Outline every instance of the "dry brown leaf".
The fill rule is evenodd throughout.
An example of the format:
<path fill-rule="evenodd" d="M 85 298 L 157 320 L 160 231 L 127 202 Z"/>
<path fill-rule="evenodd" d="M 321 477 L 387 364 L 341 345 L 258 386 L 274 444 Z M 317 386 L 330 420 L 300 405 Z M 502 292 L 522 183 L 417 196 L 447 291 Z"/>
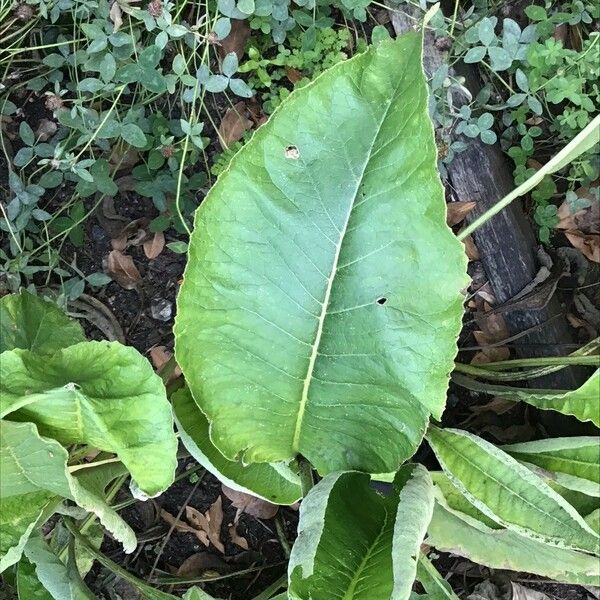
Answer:
<path fill-rule="evenodd" d="M 223 493 L 231 501 L 233 506 L 239 510 L 257 518 L 262 519 L 272 519 L 277 513 L 279 507 L 264 500 L 245 493 L 234 490 L 222 484 Z"/>
<path fill-rule="evenodd" d="M 508 338 L 510 334 L 505 321 L 501 313 L 494 313 L 488 303 L 484 301 L 484 313 L 475 313 L 474 317 L 480 328 L 487 336 L 487 343 L 499 342 Z M 481 345 L 485 345 L 483 342 Z"/>
<path fill-rule="evenodd" d="M 501 314 L 493 312 L 491 306 L 484 300 L 482 304 L 483 311 L 476 312 L 473 317 L 481 329 L 472 333 L 481 349 L 472 359 L 471 364 L 478 365 L 510 358 L 510 350 L 506 347 L 493 345 L 508 338 L 510 334 L 503 317 Z M 480 289 L 484 290 L 485 286 Z"/>
<path fill-rule="evenodd" d="M 111 240 L 111 245 L 114 250 L 118 250 L 122 252 L 128 247 L 133 246 L 137 246 L 142 243 L 148 236 L 147 227 L 150 221 L 146 218 L 140 218 L 129 222 L 125 226 L 121 226 L 114 234 Z M 113 216 L 107 217 L 112 220 Z"/>
<path fill-rule="evenodd" d="M 515 407 L 515 402 L 499 397 L 494 397 L 491 401 L 486 404 L 480 405 L 474 405 L 470 406 L 471 412 L 477 415 L 487 412 L 491 412 L 501 416 Z"/>
<path fill-rule="evenodd" d="M 117 32 L 121 26 L 123 22 L 122 15 L 122 11 L 120 6 L 117 1 L 118 0 L 113 0 L 109 13 L 110 20 L 114 23 L 114 31 L 112 32 Z"/>
<path fill-rule="evenodd" d="M 303 78 L 303 75 L 301 71 L 288 67 L 286 67 L 286 76 L 288 80 L 292 83 L 295 83 L 299 81 Z"/>
<path fill-rule="evenodd" d="M 135 265 L 131 256 L 123 254 L 120 250 L 112 250 L 109 254 L 107 260 L 107 273 L 122 287 L 128 290 L 135 289 L 143 279 Z"/>
<path fill-rule="evenodd" d="M 118 144 L 114 146 L 108 159 L 110 166 L 120 172 L 130 172 L 132 168 L 140 163 L 140 154 L 138 150 L 133 147 L 129 146 L 126 148 Z M 131 191 L 134 187 L 124 188 L 118 183 L 129 176 L 123 176 L 114 182 L 118 187 L 120 192 L 125 191 Z"/>
<path fill-rule="evenodd" d="M 206 532 L 198 530 L 179 519 L 164 509 L 161 509 L 160 516 L 166 522 L 177 531 L 187 533 L 192 533 L 203 543 L 207 546 L 209 545 L 209 540 Z"/>
<path fill-rule="evenodd" d="M 155 369 L 158 371 L 173 357 L 173 353 L 166 349 L 166 347 L 161 345 L 151 347 L 149 351 L 151 360 Z M 167 383 L 169 383 L 182 375 L 182 372 L 179 366 L 176 365 L 169 377 Z"/>
<path fill-rule="evenodd" d="M 163 249 L 165 245 L 165 238 L 163 232 L 155 232 L 152 236 L 143 242 L 143 249 L 145 254 L 148 259 L 152 260 L 159 256 Z"/>
<path fill-rule="evenodd" d="M 45 142 L 56 132 L 58 127 L 55 121 L 43 117 L 40 121 L 36 130 L 36 136 L 40 142 Z"/>
<path fill-rule="evenodd" d="M 208 576 L 214 573 L 218 575 L 222 575 L 231 572 L 233 568 L 212 552 L 201 552 L 192 555 L 185 560 L 175 572 L 177 576 L 190 578 Z"/>
<path fill-rule="evenodd" d="M 165 346 L 161 345 L 151 347 L 149 351 L 151 359 L 155 369 L 158 370 L 162 368 L 170 359 L 173 355 L 172 352 L 168 351 Z"/>
<path fill-rule="evenodd" d="M 480 259 L 479 252 L 471 236 L 470 235 L 463 239 L 463 243 L 465 247 L 465 251 L 469 261 L 476 261 Z"/>
<path fill-rule="evenodd" d="M 247 20 L 232 19 L 232 26 L 229 35 L 223 39 L 218 47 L 221 60 L 230 52 L 235 52 L 240 62 L 244 54 L 246 43 L 250 36 L 250 28 Z"/>
<path fill-rule="evenodd" d="M 592 234 L 585 234 L 579 231 L 566 231 L 565 235 L 571 244 L 576 248 L 587 258 L 591 261 L 598 263 L 600 263 L 600 235 Z"/>
<path fill-rule="evenodd" d="M 447 203 L 447 215 L 446 217 L 447 225 L 451 227 L 462 222 L 469 213 L 476 206 L 476 202 L 472 201 L 457 201 L 453 202 Z"/>
<path fill-rule="evenodd" d="M 244 101 L 240 101 L 227 110 L 219 126 L 219 142 L 223 149 L 225 149 L 235 142 L 239 140 L 243 137 L 244 132 L 252 128 L 253 122 L 248 117 L 248 111 Z"/>
<path fill-rule="evenodd" d="M 504 347 L 489 347 L 491 348 L 486 348 L 478 352 L 471 361 L 471 364 L 476 366 L 498 361 L 507 360 L 510 358 L 510 352 L 508 348 Z"/>
<path fill-rule="evenodd" d="M 238 533 L 235 525 L 231 525 L 228 529 L 232 542 L 245 550 L 249 550 L 249 547 L 247 539 L 239 534 Z"/>
<path fill-rule="evenodd" d="M 205 514 L 190 506 L 186 506 L 186 517 L 190 523 L 200 531 L 205 532 L 208 538 L 219 552 L 224 553 L 225 550 L 220 538 L 221 534 L 221 527 L 223 520 L 222 500 L 220 495 L 215 502 L 211 506 Z"/>

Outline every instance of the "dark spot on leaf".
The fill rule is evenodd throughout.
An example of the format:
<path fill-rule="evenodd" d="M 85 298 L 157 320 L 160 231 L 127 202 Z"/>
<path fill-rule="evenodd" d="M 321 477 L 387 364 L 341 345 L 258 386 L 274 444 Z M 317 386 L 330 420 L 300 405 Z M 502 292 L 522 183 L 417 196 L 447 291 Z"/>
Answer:
<path fill-rule="evenodd" d="M 388 298 L 383 297 L 379 297 L 376 302 L 380 305 L 384 305 L 386 303 L 387 299 Z"/>

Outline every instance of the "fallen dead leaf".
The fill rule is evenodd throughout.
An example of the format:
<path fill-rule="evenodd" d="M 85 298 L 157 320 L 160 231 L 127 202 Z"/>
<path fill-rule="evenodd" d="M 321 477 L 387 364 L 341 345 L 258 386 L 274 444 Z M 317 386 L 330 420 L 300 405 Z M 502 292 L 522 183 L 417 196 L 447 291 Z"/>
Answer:
<path fill-rule="evenodd" d="M 121 26 L 123 22 L 122 15 L 122 11 L 120 6 L 117 1 L 118 0 L 113 0 L 110 8 L 109 15 L 110 19 L 114 25 L 114 32 L 117 32 Z"/>
<path fill-rule="evenodd" d="M 467 256 L 469 261 L 476 261 L 480 259 L 480 255 L 478 250 L 471 236 L 470 235 L 463 239 L 463 243 L 465 248 L 465 252 Z"/>
<path fill-rule="evenodd" d="M 257 518 L 262 519 L 272 519 L 277 513 L 279 507 L 264 500 L 245 493 L 234 490 L 222 484 L 223 493 L 231 501 L 233 506 L 239 510 Z"/>
<path fill-rule="evenodd" d="M 55 121 L 43 117 L 40 121 L 36 130 L 36 136 L 40 142 L 45 142 L 56 132 L 58 127 Z"/>
<path fill-rule="evenodd" d="M 150 221 L 146 218 L 140 218 L 129 222 L 125 226 L 121 226 L 113 235 L 111 241 L 111 245 L 114 250 L 118 250 L 122 252 L 128 247 L 133 246 L 137 246 L 142 243 L 148 236 L 147 227 Z"/>
<path fill-rule="evenodd" d="M 470 407 L 471 412 L 477 415 L 487 412 L 491 412 L 500 415 L 504 414 L 515 407 L 515 403 L 512 401 L 505 398 L 495 397 L 489 402 L 482 405 L 474 405 Z"/>
<path fill-rule="evenodd" d="M 600 263 L 600 235 L 594 234 L 585 234 L 579 231 L 570 230 L 565 232 L 565 235 L 571 244 L 576 248 L 587 258 L 591 261 L 598 263 Z"/>
<path fill-rule="evenodd" d="M 152 260 L 159 256 L 163 249 L 165 245 L 165 238 L 163 232 L 154 232 L 152 236 L 143 242 L 143 249 L 145 254 L 148 259 Z"/>
<path fill-rule="evenodd" d="M 231 525 L 228 529 L 232 542 L 247 551 L 249 548 L 248 542 L 246 538 L 237 533 L 236 525 Z"/>
<path fill-rule="evenodd" d="M 512 594 L 512 600 L 550 600 L 549 596 L 542 592 L 525 587 L 515 582 L 511 582 Z"/>
<path fill-rule="evenodd" d="M 475 586 L 473 591 L 467 598 L 467 600 L 505 600 L 505 596 L 495 584 L 488 580 L 485 580 Z"/>
<path fill-rule="evenodd" d="M 233 568 L 216 555 L 209 552 L 196 553 L 187 558 L 175 572 L 178 577 L 200 577 L 207 576 L 214 573 L 222 575 L 233 571 Z"/>
<path fill-rule="evenodd" d="M 194 534 L 205 546 L 209 546 L 209 540 L 206 532 L 197 529 L 184 522 L 162 508 L 159 516 L 177 531 L 181 532 Z"/>
<path fill-rule="evenodd" d="M 129 171 L 140 162 L 140 153 L 134 147 L 128 146 L 125 150 L 121 144 L 114 146 L 108 159 L 110 165 L 119 172 L 125 172 Z M 118 186 L 120 191 L 131 191 L 132 188 L 126 190 L 119 184 L 119 180 L 114 181 Z M 121 180 L 128 176 L 118 178 Z"/>
<path fill-rule="evenodd" d="M 166 346 L 158 345 L 150 348 L 149 352 L 152 363 L 155 369 L 158 371 L 173 357 L 173 353 L 166 349 Z M 168 383 L 176 379 L 182 375 L 182 371 L 177 364 L 168 379 Z"/>
<path fill-rule="evenodd" d="M 288 67 L 286 67 L 286 76 L 288 80 L 292 83 L 295 83 L 299 81 L 303 78 L 303 75 L 301 71 Z"/>
<path fill-rule="evenodd" d="M 577 190 L 577 197 L 589 201 L 589 206 L 582 208 L 574 213 L 571 212 L 571 207 L 566 199 L 559 208 L 557 214 L 559 221 L 555 228 L 563 230 L 577 230 L 587 234 L 596 234 L 600 233 L 600 202 L 592 192 L 588 188 L 582 187 Z"/>
<path fill-rule="evenodd" d="M 472 365 L 484 364 L 491 362 L 503 360 L 510 358 L 510 350 L 504 346 L 495 346 L 494 344 L 501 342 L 509 337 L 509 332 L 503 317 L 500 313 L 494 313 L 491 306 L 484 300 L 478 300 L 482 308 L 474 314 L 474 318 L 479 326 L 480 330 L 473 332 L 474 337 L 482 348 L 474 357 L 471 362 Z M 480 289 L 484 290 L 485 286 Z"/>
<path fill-rule="evenodd" d="M 190 506 L 186 506 L 186 517 L 190 523 L 200 531 L 204 532 L 215 547 L 219 552 L 224 553 L 225 549 L 223 544 L 220 539 L 221 533 L 221 527 L 223 520 L 223 513 L 221 496 L 214 502 L 205 514 Z"/>
<path fill-rule="evenodd" d="M 250 36 L 250 28 L 247 20 L 232 19 L 232 26 L 229 35 L 221 41 L 220 46 L 218 46 L 219 55 L 221 60 L 230 52 L 235 52 L 240 62 L 244 54 L 246 43 Z"/>
<path fill-rule="evenodd" d="M 239 101 L 232 107 L 228 108 L 219 126 L 219 142 L 223 149 L 227 149 L 230 145 L 239 140 L 243 137 L 244 132 L 252 128 L 253 121 L 248 118 L 248 110 L 244 101 Z"/>
<path fill-rule="evenodd" d="M 107 274 L 113 278 L 121 287 L 128 290 L 135 289 L 142 280 L 142 278 L 131 256 L 123 254 L 120 250 L 112 250 L 109 254 L 107 260 Z"/>
<path fill-rule="evenodd" d="M 446 217 L 447 225 L 451 227 L 462 222 L 465 218 L 473 209 L 476 205 L 476 202 L 472 201 L 457 201 L 447 203 L 447 215 Z"/>

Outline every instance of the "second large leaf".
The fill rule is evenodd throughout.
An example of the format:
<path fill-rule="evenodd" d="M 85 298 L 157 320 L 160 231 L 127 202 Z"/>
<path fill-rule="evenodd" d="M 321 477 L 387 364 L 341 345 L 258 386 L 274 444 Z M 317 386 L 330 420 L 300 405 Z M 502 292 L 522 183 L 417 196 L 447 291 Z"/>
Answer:
<path fill-rule="evenodd" d="M 350 469 L 372 472 L 392 472 L 414 452 L 422 438 L 430 414 L 441 416 L 462 312 L 461 288 L 466 284 L 466 263 L 461 246 L 446 226 L 443 191 L 436 170 L 436 150 L 432 127 L 427 114 L 427 92 L 421 66 L 421 34 L 410 33 L 395 41 L 383 43 L 330 70 L 291 96 L 234 159 L 197 211 L 184 281 L 178 301 L 176 354 L 194 396 L 211 423 L 211 440 L 227 458 L 241 457 L 244 462 L 278 462 L 303 454 L 322 473 Z"/>

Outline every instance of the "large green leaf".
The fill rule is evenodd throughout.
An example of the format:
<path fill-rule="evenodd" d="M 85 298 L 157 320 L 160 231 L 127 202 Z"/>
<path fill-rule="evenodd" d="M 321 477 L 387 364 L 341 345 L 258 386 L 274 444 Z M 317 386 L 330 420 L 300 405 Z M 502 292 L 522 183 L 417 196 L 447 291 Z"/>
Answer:
<path fill-rule="evenodd" d="M 491 529 L 469 517 L 448 509 L 436 502 L 432 520 L 428 529 L 428 535 L 425 542 L 439 550 L 466 557 L 476 563 L 496 569 L 505 569 L 528 572 L 567 583 L 590 585 L 600 585 L 600 561 L 595 557 L 578 551 L 560 548 L 539 542 L 508 529 L 497 530 Z"/>
<path fill-rule="evenodd" d="M 592 421 L 596 426 L 600 426 L 600 370 L 597 370 L 579 389 L 570 391 L 562 390 L 540 390 L 482 383 L 459 374 L 453 374 L 453 381 L 466 388 L 487 393 L 514 401 L 522 401 L 541 409 L 558 411 L 564 414 L 574 416 L 581 421 Z"/>
<path fill-rule="evenodd" d="M 0 496 L 3 511 L 6 500 L 9 506 L 15 502 L 25 502 L 30 498 L 32 493 L 44 491 L 73 501 L 86 510 L 95 513 L 103 524 L 124 547 L 127 552 L 132 552 L 136 545 L 136 538 L 130 527 L 104 501 L 101 497 L 83 487 L 77 479 L 70 474 L 67 467 L 68 453 L 58 442 L 40 436 L 34 423 L 19 423 L 3 420 L 0 423 L 0 469 L 2 476 L 0 483 Z"/>
<path fill-rule="evenodd" d="M 581 515 L 537 475 L 509 455 L 485 440 L 461 430 L 432 428 L 428 432 L 427 437 L 442 467 L 452 482 L 479 510 L 498 523 L 532 538 L 566 548 L 570 548 L 599 553 L 600 547 L 598 535 L 586 524 Z"/>
<path fill-rule="evenodd" d="M 349 600 L 370 600 L 376 598 L 398 600 L 409 598 L 416 572 L 419 549 L 433 510 L 433 487 L 427 471 L 419 465 L 406 465 L 400 470 L 394 484 L 394 492 L 385 498 L 369 487 L 370 475 L 355 472 L 335 473 L 328 475 L 309 492 L 301 506 L 298 536 L 291 553 L 288 569 L 288 593 L 291 600 L 329 600 L 334 597 Z"/>
<path fill-rule="evenodd" d="M 44 356 L 25 350 L 8 351 L 2 354 L 0 369 L 0 406 L 2 414 L 13 420 L 35 422 L 41 434 L 54 438 L 63 444 L 84 443 L 108 452 L 115 452 L 128 469 L 140 489 L 148 495 L 155 495 L 166 489 L 173 481 L 176 464 L 177 441 L 174 433 L 172 413 L 162 381 L 153 371 L 149 362 L 133 348 L 124 346 L 116 342 L 83 342 Z"/>
<path fill-rule="evenodd" d="M 7 295 L 0 299 L 0 352 L 17 348 L 30 350 L 40 353 L 51 352 L 60 348 L 69 346 L 85 340 L 83 330 L 77 322 L 70 319 L 55 305 L 22 289 L 20 293 Z"/>
<path fill-rule="evenodd" d="M 466 283 L 464 251 L 446 225 L 443 191 L 436 170 L 436 147 L 427 109 L 427 90 L 421 67 L 421 34 L 411 32 L 394 41 L 383 42 L 348 61 L 339 64 L 292 94 L 239 152 L 198 209 L 176 319 L 176 354 L 195 398 L 210 421 L 212 442 L 228 459 L 242 458 L 245 463 L 287 461 L 301 453 L 323 474 L 338 470 L 391 472 L 412 455 L 422 438 L 429 415 L 441 416 L 462 312 L 461 289 Z"/>
<path fill-rule="evenodd" d="M 171 396 L 177 427 L 181 440 L 192 456 L 217 478 L 231 488 L 258 496 L 273 503 L 282 504 L 294 504 L 302 495 L 299 477 L 286 465 L 254 464 L 244 465 L 239 461 L 231 461 L 225 458 L 214 446 L 210 440 L 208 422 L 197 406 L 187 387 L 179 390 Z"/>

